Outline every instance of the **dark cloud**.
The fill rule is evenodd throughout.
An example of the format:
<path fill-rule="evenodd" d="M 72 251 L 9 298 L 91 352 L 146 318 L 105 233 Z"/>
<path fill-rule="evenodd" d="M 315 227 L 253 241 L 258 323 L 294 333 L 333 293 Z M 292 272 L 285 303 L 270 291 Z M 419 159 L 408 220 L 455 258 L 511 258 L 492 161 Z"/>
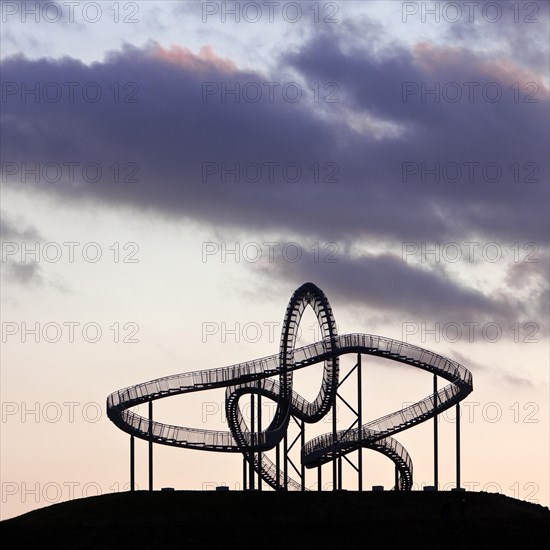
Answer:
<path fill-rule="evenodd" d="M 540 83 L 536 103 L 515 102 L 509 86 L 530 79 L 529 71 L 507 58 L 490 59 L 471 50 L 422 44 L 411 50 L 393 45 L 382 51 L 369 49 L 363 32 L 375 33 L 375 27 L 350 23 L 319 31 L 299 49 L 280 55 L 278 74 L 268 75 L 242 70 L 205 47 L 198 55 L 177 47 L 166 49 L 153 42 L 143 49 L 128 46 L 107 56 L 104 62 L 86 65 L 72 58 L 30 60 L 17 56 L 4 61 L 3 83 L 62 83 L 64 91 L 62 101 L 32 101 L 9 96 L 2 107 L 2 156 L 5 163 L 79 163 L 73 184 L 64 173 L 59 181 L 22 182 L 19 176 L 7 177 L 4 164 L 3 177 L 31 192 L 46 191 L 79 206 L 85 201 L 130 208 L 253 232 L 267 230 L 348 243 L 386 243 L 396 256 L 403 241 L 462 241 L 481 236 L 502 242 L 535 241 L 542 249 L 548 246 L 548 90 Z M 439 274 L 403 266 L 394 256 L 385 255 L 352 261 L 349 273 L 343 267 L 330 284 L 365 292 L 371 303 L 383 307 L 476 313 L 523 314 L 523 308 L 498 294 L 488 297 Z M 426 163 L 497 163 L 503 170 L 501 182 L 467 181 L 466 170 L 460 183 L 402 181 L 402 162 Z M 491 104 L 477 94 L 474 102 L 420 101 L 420 95 L 402 100 L 404 82 L 443 86 L 449 82 L 496 82 L 503 91 L 502 100 Z M 338 103 L 288 102 L 280 99 L 281 75 L 294 73 L 304 85 L 304 95 L 310 94 L 307 84 L 335 82 L 339 87 Z M 220 95 L 203 98 L 203 83 L 229 87 L 280 80 L 273 103 L 268 100 L 266 87 L 259 102 L 220 100 Z M 231 173 L 223 184 L 217 175 L 202 183 L 204 162 L 235 164 L 256 163 L 263 166 L 263 181 L 234 183 Z M 522 170 L 525 163 L 536 162 L 538 183 L 514 183 L 510 166 L 517 161 Z M 312 183 L 312 166 L 320 162 L 321 177 L 328 175 L 324 166 L 328 161 L 338 164 L 337 183 Z M 303 169 L 303 180 L 290 184 L 280 177 L 279 166 L 294 161 Z M 81 165 L 98 162 L 104 172 L 97 183 L 81 177 Z M 114 182 L 114 163 L 119 163 L 119 181 L 131 171 L 126 163 L 137 163 L 139 182 Z M 81 100 L 86 82 L 102 89 L 102 99 L 95 103 Z M 76 83 L 76 101 L 68 101 L 65 83 Z M 274 182 L 269 183 L 267 163 L 278 163 Z M 376 281 L 379 295 L 367 290 L 367 280 Z M 112 99 L 118 85 L 118 102 Z"/>
<path fill-rule="evenodd" d="M 40 265 L 36 263 L 31 263 L 11 262 L 4 266 L 4 274 L 7 280 L 24 286 L 37 285 L 41 285 L 44 281 Z"/>
<path fill-rule="evenodd" d="M 471 321 L 480 322 L 488 320 L 514 320 L 515 316 L 525 314 L 525 307 L 522 303 L 508 301 L 505 296 L 495 291 L 489 296 L 453 281 L 443 273 L 405 264 L 400 257 L 389 254 L 362 256 L 352 256 L 344 251 L 338 254 L 333 263 L 325 263 L 321 256 L 306 255 L 296 262 L 277 262 L 264 269 L 275 280 L 302 281 L 314 276 L 313 282 L 322 288 L 330 298 L 367 311 L 371 314 L 381 311 L 392 313 L 397 317 L 404 314 L 428 321 Z"/>
<path fill-rule="evenodd" d="M 372 53 L 361 44 L 356 50 L 351 49 L 348 41 L 333 30 L 329 30 L 286 59 L 310 80 L 337 81 L 345 96 L 345 103 L 351 105 L 357 115 L 367 113 L 407 128 L 401 138 L 392 140 L 374 140 L 362 135 L 362 146 L 346 166 L 370 197 L 365 213 L 382 232 L 391 233 L 375 214 L 382 211 L 401 235 L 408 234 L 413 238 L 476 234 L 491 235 L 497 238 L 522 238 L 548 244 L 548 187 L 544 184 L 548 176 L 548 159 L 545 151 L 550 147 L 549 134 L 544 113 L 548 105 L 548 91 L 537 75 L 531 75 L 506 58 L 490 59 L 465 49 L 420 44 L 412 51 L 396 46 L 380 54 Z M 408 177 L 408 184 L 402 184 L 402 162 L 424 163 L 429 170 L 437 164 L 458 163 L 467 175 L 464 163 L 477 162 L 482 166 L 490 162 L 496 163 L 504 172 L 500 183 L 492 183 L 478 172 L 473 183 L 464 176 L 459 183 L 451 184 L 452 174 L 437 185 L 429 174 L 422 185 L 419 177 Z M 513 162 L 536 162 L 538 183 L 528 184 L 513 183 L 510 168 Z M 454 104 L 427 94 L 423 102 L 421 89 L 442 88 L 459 83 L 464 100 Z M 532 78 L 538 86 L 534 99 L 539 103 L 523 103 L 524 95 L 516 102 L 510 87 L 517 81 L 522 88 Z M 494 81 L 502 93 L 502 99 L 494 103 L 487 102 L 482 95 L 483 86 Z M 403 85 L 417 86 L 420 91 L 403 99 Z M 469 82 L 474 95 L 470 103 L 465 82 Z"/>
<path fill-rule="evenodd" d="M 43 239 L 34 227 L 28 225 L 20 218 L 14 218 L 3 209 L 0 213 L 0 236 L 2 247 L 2 276 L 3 280 L 25 286 L 41 285 L 44 281 L 40 265 L 35 262 L 23 263 L 17 260 L 17 255 L 8 254 L 8 250 L 6 247 L 13 243 L 18 249 L 22 242 L 30 242 L 35 243 Z"/>
<path fill-rule="evenodd" d="M 32 240 L 41 240 L 42 238 L 38 232 L 34 227 L 26 225 L 22 219 L 18 218 L 15 219 L 7 212 L 1 209 L 0 214 L 0 238 L 4 241 L 9 240 L 11 241 L 15 240 L 19 241 Z"/>
<path fill-rule="evenodd" d="M 462 0 L 462 17 L 455 23 L 446 22 L 439 27 L 446 31 L 446 39 L 453 44 L 468 48 L 475 46 L 478 51 L 498 49 L 506 56 L 520 64 L 542 74 L 547 74 L 548 62 L 548 50 L 540 46 L 548 42 L 550 18 L 550 4 L 546 2 L 521 3 L 514 0 L 499 0 L 501 17 L 496 23 L 491 23 L 488 19 L 498 19 L 498 13 L 495 8 L 495 3 L 490 0 L 481 0 L 476 7 L 472 6 L 472 21 L 469 20 L 469 11 L 467 5 L 467 0 Z M 456 17 L 450 9 L 449 17 L 452 21 Z"/>
<path fill-rule="evenodd" d="M 474 54 L 423 47 L 415 53 L 397 48 L 380 57 L 363 50 L 343 52 L 339 44 L 343 36 L 323 33 L 281 63 L 299 70 L 306 81 L 337 82 L 341 92 L 341 103 L 324 105 L 275 101 L 222 103 L 217 96 L 202 102 L 201 91 L 204 82 L 230 86 L 278 79 L 239 70 L 211 55 L 180 54 L 152 45 L 142 50 L 128 47 L 89 67 L 73 59 L 31 61 L 15 57 L 4 62 L 4 81 L 20 83 L 77 82 L 81 91 L 87 82 L 99 83 L 103 94 L 101 102 L 20 102 L 17 97 L 8 97 L 3 110 L 4 158 L 18 162 L 99 162 L 105 171 L 102 181 L 72 187 L 41 182 L 41 186 L 67 197 L 86 198 L 162 211 L 228 226 L 284 229 L 321 234 L 332 239 L 362 236 L 408 239 L 459 238 L 478 233 L 548 242 L 546 185 L 548 133 L 545 118 L 547 93 L 541 88 L 539 104 L 513 103 L 511 93 L 496 105 L 477 100 L 474 104 L 422 103 L 417 97 L 404 104 L 401 98 L 403 81 L 492 81 L 498 78 Z M 206 184 L 201 183 L 203 163 L 299 163 L 310 182 L 313 163 L 338 162 L 338 184 L 285 183 L 279 175 L 277 183 L 266 183 L 268 167 L 264 167 L 264 183 L 233 183 L 231 174 L 224 185 L 211 176 Z M 402 183 L 402 162 L 438 163 L 496 162 L 505 170 L 501 184 L 482 181 L 438 184 Z M 341 114 L 345 108 L 356 118 L 367 116 L 405 127 L 401 136 L 374 137 L 367 127 L 362 133 L 351 129 Z M 509 166 L 513 160 L 539 163 L 538 184 L 512 184 Z M 140 184 L 114 185 L 109 167 L 116 162 L 138 162 Z M 136 103 L 113 102 L 113 83 L 137 82 Z M 509 86 L 516 75 L 502 72 L 502 88 Z M 132 92 L 132 88 L 120 90 L 122 99 Z"/>

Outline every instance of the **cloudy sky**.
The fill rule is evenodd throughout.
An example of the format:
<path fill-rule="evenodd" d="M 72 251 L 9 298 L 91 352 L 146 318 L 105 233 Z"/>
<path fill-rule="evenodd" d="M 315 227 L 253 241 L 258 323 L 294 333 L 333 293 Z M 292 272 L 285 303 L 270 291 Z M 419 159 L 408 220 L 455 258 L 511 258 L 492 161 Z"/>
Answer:
<path fill-rule="evenodd" d="M 67 498 L 121 490 L 127 481 L 127 437 L 105 418 L 104 399 L 113 390 L 164 375 L 219 366 L 276 353 L 284 310 L 292 291 L 306 281 L 316 282 L 330 299 L 340 331 L 382 334 L 420 345 L 458 360 L 474 373 L 474 387 L 464 411 L 462 479 L 477 490 L 494 490 L 548 505 L 548 409 L 549 131 L 548 2 L 373 2 L 80 2 L 0 2 L 2 10 L 2 374 L 2 519 Z M 240 481 L 240 458 L 166 448 L 157 450 L 157 485 L 198 489 L 223 482 L 235 487 Z M 430 393 L 431 377 L 372 359 L 365 362 L 365 414 L 372 420 Z M 223 430 L 223 391 L 158 404 L 158 413 L 169 423 Z M 417 486 L 432 483 L 430 424 L 397 436 L 412 455 Z M 454 481 L 452 413 L 441 420 L 441 484 Z M 366 484 L 392 485 L 391 462 L 368 454 Z M 319 370 L 297 375 L 297 389 L 311 398 L 319 384 Z M 138 444 L 138 484 L 146 485 L 146 446 Z M 313 316 L 302 324 L 302 341 L 314 341 Z M 312 436 L 327 430 L 329 424 L 310 429 Z"/>

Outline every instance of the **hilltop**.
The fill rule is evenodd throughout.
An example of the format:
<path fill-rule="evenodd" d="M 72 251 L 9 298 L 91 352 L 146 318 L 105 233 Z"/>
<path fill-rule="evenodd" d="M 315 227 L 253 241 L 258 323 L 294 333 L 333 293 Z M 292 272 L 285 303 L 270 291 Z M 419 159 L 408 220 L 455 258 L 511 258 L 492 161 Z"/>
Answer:
<path fill-rule="evenodd" d="M 251 547 L 274 548 L 300 547 L 308 549 L 340 548 L 344 549 L 384 547 L 389 548 L 418 548 L 473 549 L 514 548 L 524 550 L 549 548 L 550 513 L 548 508 L 496 494 L 465 492 L 322 492 L 291 493 L 259 492 L 138 491 L 134 493 L 117 493 L 65 502 L 40 509 L 0 523 L 0 536 L 3 542 L 16 544 L 20 547 L 91 548 L 192 548 Z"/>

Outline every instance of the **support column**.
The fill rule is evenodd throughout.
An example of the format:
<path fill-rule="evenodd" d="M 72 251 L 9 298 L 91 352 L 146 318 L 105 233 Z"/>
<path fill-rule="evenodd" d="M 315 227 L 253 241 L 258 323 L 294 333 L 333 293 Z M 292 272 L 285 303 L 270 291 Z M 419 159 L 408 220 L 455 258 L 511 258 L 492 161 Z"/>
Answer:
<path fill-rule="evenodd" d="M 435 491 L 438 491 L 438 416 L 439 415 L 435 414 L 434 419 L 434 427 L 433 425 L 434 433 L 434 485 Z M 434 406 L 435 409 L 438 405 L 438 387 L 437 374 L 434 374 L 433 379 Z"/>
<path fill-rule="evenodd" d="M 250 484 L 249 489 L 254 491 L 255 485 L 255 479 L 254 462 L 255 454 L 254 450 L 255 434 L 255 404 L 254 393 L 251 393 L 250 420 L 251 449 L 250 456 L 251 458 L 249 466 L 249 482 Z"/>
<path fill-rule="evenodd" d="M 361 354 L 357 354 L 357 382 L 358 390 L 357 397 L 358 403 L 357 407 L 358 425 L 358 436 L 360 441 L 362 438 L 362 373 Z M 358 490 L 360 493 L 363 489 L 363 449 L 361 445 L 358 449 Z"/>
<path fill-rule="evenodd" d="M 334 395 L 332 411 L 332 440 L 334 449 L 333 454 L 332 460 L 333 472 L 333 491 L 337 490 L 338 486 L 338 471 L 336 446 L 337 440 L 337 415 L 336 411 L 337 401 L 337 388 Z"/>
<path fill-rule="evenodd" d="M 342 458 L 340 455 L 337 460 L 338 462 L 338 490 L 341 490 L 342 488 Z"/>
<path fill-rule="evenodd" d="M 247 490 L 247 475 L 248 465 L 244 453 L 243 456 L 243 491 L 246 490 Z"/>
<path fill-rule="evenodd" d="M 130 489 L 133 493 L 135 490 L 135 439 L 132 434 L 130 437 Z"/>
<path fill-rule="evenodd" d="M 153 401 L 150 399 L 148 408 L 149 412 L 149 491 L 153 491 L 153 434 L 152 430 L 153 418 Z"/>
<path fill-rule="evenodd" d="M 280 441 L 276 446 L 276 486 L 277 490 L 281 490 L 280 469 Z"/>
<path fill-rule="evenodd" d="M 262 429 L 262 398 L 260 393 L 258 393 L 258 443 L 262 443 L 260 441 Z M 258 490 L 262 491 L 262 486 L 261 467 L 260 467 L 258 471 Z M 261 466 L 262 462 L 262 454 L 261 449 L 258 453 L 258 464 Z M 262 381 L 258 380 L 258 389 L 260 386 Z"/>
<path fill-rule="evenodd" d="M 284 477 L 283 484 L 284 490 L 287 491 L 288 489 L 288 437 L 287 433 L 288 431 L 288 427 L 284 434 L 283 445 L 283 473 Z"/>
<path fill-rule="evenodd" d="M 460 470 L 460 403 L 457 403 L 456 408 L 456 485 L 458 489 L 461 485 Z"/>
<path fill-rule="evenodd" d="M 301 475 L 301 491 L 305 491 L 306 487 L 305 483 L 305 479 L 306 471 L 305 466 L 302 461 L 302 450 L 305 445 L 305 422 L 302 420 L 300 428 L 301 432 L 300 447 L 300 461 L 301 467 L 300 465 Z"/>
<path fill-rule="evenodd" d="M 317 474 L 318 478 L 317 482 L 318 486 L 318 491 L 322 491 L 322 465 L 319 465 Z"/>

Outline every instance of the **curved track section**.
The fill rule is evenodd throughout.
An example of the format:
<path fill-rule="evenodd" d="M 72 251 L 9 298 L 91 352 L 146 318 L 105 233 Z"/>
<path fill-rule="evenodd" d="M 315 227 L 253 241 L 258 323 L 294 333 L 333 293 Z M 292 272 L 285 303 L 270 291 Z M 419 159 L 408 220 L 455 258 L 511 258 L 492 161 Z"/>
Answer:
<path fill-rule="evenodd" d="M 378 451 L 393 461 L 399 473 L 397 490 L 408 490 L 412 487 L 413 475 L 412 462 L 407 450 L 391 436 L 433 417 L 464 399 L 473 389 L 472 375 L 469 370 L 456 362 L 419 347 L 389 338 L 366 334 L 350 334 L 338 336 L 332 310 L 324 293 L 312 283 L 306 283 L 294 292 L 285 313 L 279 354 L 225 367 L 172 375 L 129 387 L 112 393 L 107 400 L 107 415 L 114 424 L 122 430 L 139 438 L 161 444 L 217 452 L 241 452 L 272 488 L 279 489 L 285 485 L 291 490 L 301 490 L 301 485 L 277 470 L 274 463 L 262 452 L 273 448 L 284 438 L 291 415 L 307 423 L 318 422 L 330 411 L 335 401 L 338 384 L 339 356 L 347 354 L 360 354 L 377 356 L 425 370 L 451 382 L 437 392 L 410 406 L 355 428 L 322 435 L 307 442 L 301 450 L 301 460 L 306 468 L 316 467 L 363 447 Z M 226 387 L 226 415 L 230 431 L 215 431 L 172 425 L 150 420 L 132 411 L 132 407 L 151 401 L 176 395 Z M 239 403 L 240 397 L 251 393 L 263 395 L 277 403 L 276 411 L 268 427 L 260 432 L 251 432 L 243 416 Z M 317 396 L 311 403 L 292 390 L 293 371 L 323 362 L 323 379 Z M 308 306 L 312 307 L 320 326 L 322 340 L 307 346 L 295 348 L 302 313 Z"/>

